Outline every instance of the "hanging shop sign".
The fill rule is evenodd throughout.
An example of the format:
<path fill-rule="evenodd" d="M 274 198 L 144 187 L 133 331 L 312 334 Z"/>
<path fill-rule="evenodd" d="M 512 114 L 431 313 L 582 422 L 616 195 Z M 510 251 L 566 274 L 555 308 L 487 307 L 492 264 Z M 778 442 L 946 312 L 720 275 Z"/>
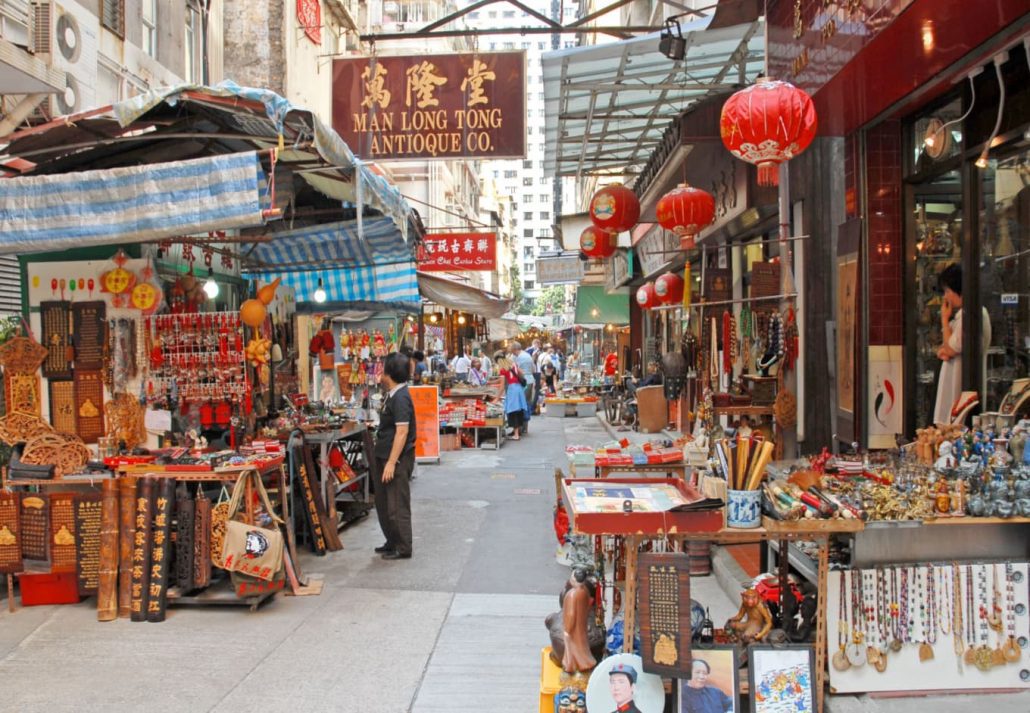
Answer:
<path fill-rule="evenodd" d="M 355 58 L 335 60 L 333 70 L 333 127 L 358 157 L 369 159 L 436 159 L 460 157 L 495 158 L 523 158 L 526 152 L 525 56 L 523 52 L 497 52 Z"/>
<path fill-rule="evenodd" d="M 660 225 L 656 225 L 634 246 L 634 251 L 640 262 L 642 275 L 646 278 L 650 278 L 661 272 L 666 271 L 668 266 L 677 256 L 682 255 L 678 237 L 670 231 L 666 231 Z"/>
<path fill-rule="evenodd" d="M 473 233 L 442 233 L 429 235 L 422 244 L 418 261 L 418 269 L 424 271 L 494 271 L 496 267 L 497 233 Z"/>
<path fill-rule="evenodd" d="M 612 258 L 605 263 L 605 290 L 609 294 L 626 285 L 630 280 L 633 270 L 633 250 L 618 251 Z"/>
<path fill-rule="evenodd" d="M 584 276 L 583 263 L 577 254 L 572 255 L 541 258 L 536 261 L 536 273 L 538 285 L 580 284 Z"/>
<path fill-rule="evenodd" d="M 296 7 L 297 19 L 299 24 L 310 41 L 317 45 L 321 45 L 321 12 L 319 0 L 297 0 Z"/>

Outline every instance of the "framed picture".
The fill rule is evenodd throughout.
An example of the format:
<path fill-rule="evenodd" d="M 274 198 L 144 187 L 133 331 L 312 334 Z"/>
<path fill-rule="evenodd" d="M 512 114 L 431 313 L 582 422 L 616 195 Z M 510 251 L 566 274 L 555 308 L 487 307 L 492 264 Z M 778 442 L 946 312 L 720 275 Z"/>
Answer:
<path fill-rule="evenodd" d="M 632 711 L 636 713 L 663 713 L 665 701 L 665 692 L 661 677 L 644 671 L 641 657 L 631 653 L 621 653 L 606 658 L 599 662 L 589 678 L 586 693 L 586 710 L 590 713 L 616 713 L 621 710 Z"/>
<path fill-rule="evenodd" d="M 815 654 L 813 645 L 752 645 L 749 649 L 749 676 L 751 713 L 814 713 L 816 696 L 814 678 Z"/>
<path fill-rule="evenodd" d="M 696 646 L 692 650 L 691 673 L 689 679 L 679 679 L 677 713 L 741 713 L 739 690 L 740 651 L 737 646 L 730 644 L 700 648 Z"/>

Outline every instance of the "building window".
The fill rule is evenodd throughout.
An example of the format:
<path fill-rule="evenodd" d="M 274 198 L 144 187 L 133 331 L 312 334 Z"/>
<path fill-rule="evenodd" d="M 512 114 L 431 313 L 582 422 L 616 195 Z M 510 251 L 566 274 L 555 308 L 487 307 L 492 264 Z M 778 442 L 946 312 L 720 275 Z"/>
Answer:
<path fill-rule="evenodd" d="M 504 173 L 504 178 L 516 178 L 517 176 L 517 171 L 515 170 L 505 170 Z"/>
<path fill-rule="evenodd" d="M 532 195 L 528 194 L 523 194 L 522 197 L 522 202 L 527 203 L 532 202 Z"/>
<path fill-rule="evenodd" d="M 505 12 L 504 10 L 502 16 L 505 18 L 514 18 L 515 16 L 515 11 L 513 10 L 506 10 Z"/>
<path fill-rule="evenodd" d="M 469 13 L 469 15 L 470 19 L 477 20 L 480 16 L 480 12 L 478 11 L 474 11 Z"/>
<path fill-rule="evenodd" d="M 535 289 L 535 281 L 533 280 L 525 280 L 524 283 L 524 289 L 529 290 Z"/>
<path fill-rule="evenodd" d="M 157 41 L 156 28 L 158 12 L 157 11 L 157 0 L 143 0 L 141 13 L 142 31 L 142 48 L 146 54 L 152 57 L 156 57 L 157 53 Z"/>
<path fill-rule="evenodd" d="M 526 238 L 532 238 L 533 236 L 533 229 L 531 228 L 526 228 L 523 232 L 523 237 Z"/>
<path fill-rule="evenodd" d="M 524 177 L 523 180 L 523 186 L 531 186 L 533 185 L 533 181 L 532 177 Z"/>
<path fill-rule="evenodd" d="M 524 258 L 534 258 L 534 247 L 530 246 L 524 247 Z M 530 234 L 526 236 L 531 238 L 531 231 L 526 231 Z"/>
<path fill-rule="evenodd" d="M 202 69 L 202 38 L 203 32 L 200 11 L 195 5 L 187 4 L 186 11 L 186 22 L 184 47 L 185 53 L 184 77 L 189 82 L 200 84 L 203 80 Z"/>
<path fill-rule="evenodd" d="M 535 273 L 535 262 L 529 262 L 525 264 L 525 270 L 527 274 Z"/>
<path fill-rule="evenodd" d="M 539 199 L 540 197 L 540 202 L 546 203 L 547 202 L 549 197 L 548 194 L 540 194 Z"/>
<path fill-rule="evenodd" d="M 124 0 L 103 0 L 101 8 L 101 22 L 102 26 L 108 29 L 120 37 L 124 39 Z"/>
<path fill-rule="evenodd" d="M 542 211 L 539 213 L 541 221 L 542 220 L 550 220 L 550 212 L 548 211 Z"/>
<path fill-rule="evenodd" d="M 533 162 L 532 160 L 523 160 L 523 167 L 524 169 L 528 169 L 532 168 Z"/>
<path fill-rule="evenodd" d="M 531 211 L 527 211 L 523 213 L 523 218 L 526 220 L 532 220 L 533 218 L 533 214 Z"/>

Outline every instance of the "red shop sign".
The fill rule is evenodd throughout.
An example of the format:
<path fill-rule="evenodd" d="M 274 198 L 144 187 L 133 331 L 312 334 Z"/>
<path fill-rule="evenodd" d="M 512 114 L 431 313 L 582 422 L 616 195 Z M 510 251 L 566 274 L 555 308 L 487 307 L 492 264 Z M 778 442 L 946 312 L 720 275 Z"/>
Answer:
<path fill-rule="evenodd" d="M 423 271 L 494 271 L 496 267 L 497 233 L 472 232 L 470 233 L 441 233 L 428 235 L 420 249 L 418 268 Z"/>
<path fill-rule="evenodd" d="M 320 0 L 297 0 L 296 7 L 297 18 L 300 25 L 304 30 L 306 36 L 315 44 L 321 45 L 321 19 Z"/>

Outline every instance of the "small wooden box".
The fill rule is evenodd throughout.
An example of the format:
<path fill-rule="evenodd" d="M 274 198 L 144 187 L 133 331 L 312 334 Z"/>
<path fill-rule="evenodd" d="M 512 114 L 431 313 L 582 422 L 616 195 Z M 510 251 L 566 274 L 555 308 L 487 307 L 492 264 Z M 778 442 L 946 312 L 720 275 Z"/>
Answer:
<path fill-rule="evenodd" d="M 753 375 L 744 375 L 743 378 L 751 395 L 751 401 L 754 406 L 765 406 L 772 405 L 775 401 L 777 394 L 777 377 L 765 377 Z"/>

